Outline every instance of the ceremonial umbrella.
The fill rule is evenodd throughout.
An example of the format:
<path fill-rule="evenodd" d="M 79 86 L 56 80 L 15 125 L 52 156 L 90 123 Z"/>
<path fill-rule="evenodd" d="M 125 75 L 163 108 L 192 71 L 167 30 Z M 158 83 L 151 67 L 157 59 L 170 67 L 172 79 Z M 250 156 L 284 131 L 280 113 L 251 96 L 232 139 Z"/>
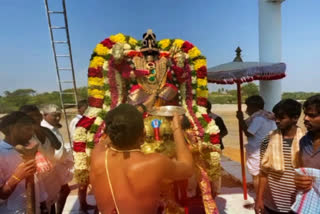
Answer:
<path fill-rule="evenodd" d="M 208 69 L 208 82 L 212 83 L 223 84 L 237 84 L 237 93 L 238 111 L 241 111 L 241 83 L 254 81 L 255 80 L 276 80 L 285 77 L 286 64 L 282 63 L 275 63 L 253 62 L 243 62 L 240 55 L 242 50 L 238 47 L 236 50 L 237 55 L 233 61 L 228 63 L 219 65 Z M 241 164 L 243 187 L 244 200 L 247 200 L 247 191 L 245 169 L 244 162 L 244 158 L 243 139 L 242 130 L 239 121 L 239 138 L 240 144 Z"/>

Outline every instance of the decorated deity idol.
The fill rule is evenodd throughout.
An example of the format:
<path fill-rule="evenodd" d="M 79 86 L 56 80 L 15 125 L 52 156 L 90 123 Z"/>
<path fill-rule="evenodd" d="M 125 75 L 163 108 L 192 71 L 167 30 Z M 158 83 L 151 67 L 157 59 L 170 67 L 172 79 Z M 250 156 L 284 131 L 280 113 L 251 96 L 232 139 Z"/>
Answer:
<path fill-rule="evenodd" d="M 207 114 L 206 107 L 208 95 L 206 59 L 201 53 L 199 49 L 189 42 L 178 39 L 165 39 L 158 41 L 152 30 L 148 30 L 143 36 L 142 40 L 138 41 L 132 37 L 120 33 L 109 37 L 98 43 L 91 57 L 88 73 L 88 99 L 89 107 L 83 117 L 78 123 L 73 138 L 76 180 L 80 183 L 87 183 L 91 151 L 95 144 L 99 142 L 100 137 L 105 127 L 103 120 L 107 112 L 122 103 L 128 103 L 142 108 L 145 113 L 145 126 L 146 134 L 145 143 L 141 146 L 141 150 L 146 153 L 161 152 L 172 158 L 175 156 L 175 151 L 169 118 L 159 114 L 153 114 L 154 111 L 162 107 L 175 106 L 183 110 L 190 124 L 194 138 L 192 148 L 200 148 L 203 161 L 210 164 L 201 168 L 211 180 L 217 179 L 220 173 L 219 130 L 214 121 Z M 212 213 L 217 208 L 204 199 L 207 213 Z M 204 153 L 201 148 L 212 148 Z"/>

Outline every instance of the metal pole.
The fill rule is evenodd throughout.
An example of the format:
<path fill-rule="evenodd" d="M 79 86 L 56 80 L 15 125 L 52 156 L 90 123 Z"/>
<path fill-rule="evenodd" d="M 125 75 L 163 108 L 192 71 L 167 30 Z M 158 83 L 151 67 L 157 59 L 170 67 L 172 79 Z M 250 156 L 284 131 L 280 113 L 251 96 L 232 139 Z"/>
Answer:
<path fill-rule="evenodd" d="M 247 200 L 247 189 L 246 176 L 244 160 L 244 151 L 243 140 L 243 136 L 242 129 L 240 125 L 240 120 L 239 122 L 239 136 L 240 146 L 241 164 L 242 179 L 243 187 L 243 194 L 244 200 Z M 241 104 L 242 106 L 241 99 L 241 83 L 237 82 L 237 93 L 238 107 L 238 111 L 242 111 L 242 109 Z"/>

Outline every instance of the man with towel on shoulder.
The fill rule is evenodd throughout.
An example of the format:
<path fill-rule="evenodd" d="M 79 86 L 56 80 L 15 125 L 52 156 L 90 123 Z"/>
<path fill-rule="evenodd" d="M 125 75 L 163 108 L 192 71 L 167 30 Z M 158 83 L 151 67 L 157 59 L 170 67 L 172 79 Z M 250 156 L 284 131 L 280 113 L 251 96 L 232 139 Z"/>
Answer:
<path fill-rule="evenodd" d="M 294 182 L 295 173 L 294 168 L 298 168 L 299 150 L 299 142 L 305 133 L 297 125 L 297 123 L 301 113 L 301 104 L 293 99 L 285 99 L 276 104 L 273 109 L 273 113 L 275 114 L 277 129 L 271 132 L 267 138 L 262 142 L 260 151 L 261 159 L 258 194 L 255 206 L 255 212 L 258 213 L 270 214 L 291 213 L 291 207 L 295 200 L 296 192 L 296 188 Z"/>

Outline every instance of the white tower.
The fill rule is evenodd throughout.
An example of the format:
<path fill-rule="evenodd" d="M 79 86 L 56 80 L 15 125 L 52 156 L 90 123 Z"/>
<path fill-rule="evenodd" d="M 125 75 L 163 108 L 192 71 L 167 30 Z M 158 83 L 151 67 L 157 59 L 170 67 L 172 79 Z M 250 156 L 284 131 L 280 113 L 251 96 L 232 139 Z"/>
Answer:
<path fill-rule="evenodd" d="M 259 58 L 261 62 L 269 62 L 274 63 L 281 62 L 282 58 L 282 38 L 281 30 L 282 26 L 281 11 L 281 3 L 285 0 L 259 0 Z M 265 110 L 271 111 L 273 106 L 279 101 L 281 100 L 282 89 L 281 88 L 281 80 L 275 80 L 273 81 L 260 81 L 260 95 L 264 98 L 265 102 Z"/>

